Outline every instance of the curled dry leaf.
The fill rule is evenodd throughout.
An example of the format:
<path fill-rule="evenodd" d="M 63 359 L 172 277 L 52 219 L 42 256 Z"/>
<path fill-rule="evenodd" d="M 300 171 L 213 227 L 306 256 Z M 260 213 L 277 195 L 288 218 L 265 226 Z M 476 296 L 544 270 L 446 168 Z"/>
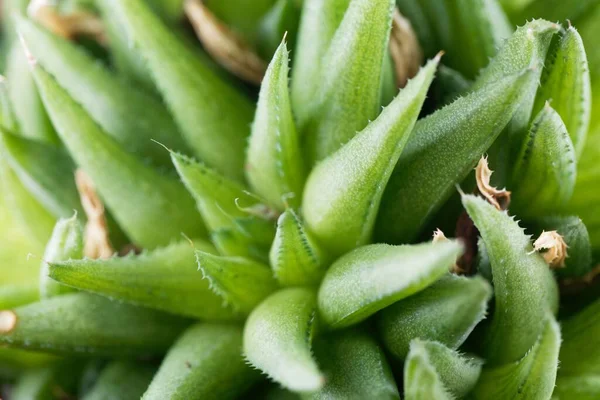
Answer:
<path fill-rule="evenodd" d="M 534 243 L 534 251 L 540 252 L 545 260 L 549 265 L 553 269 L 565 267 L 565 260 L 568 256 L 567 251 L 567 245 L 562 236 L 556 231 L 543 231 L 542 233 Z"/>
<path fill-rule="evenodd" d="M 17 318 L 16 314 L 12 311 L 6 310 L 8 311 L 0 311 L 0 333 L 8 333 L 13 330 L 17 323 Z"/>
<path fill-rule="evenodd" d="M 100 18 L 91 13 L 82 11 L 78 11 L 67 14 L 60 14 L 53 3 L 47 0 L 32 0 L 28 7 L 28 13 L 30 17 L 52 32 L 67 39 L 72 39 L 81 35 L 90 36 L 94 38 L 101 44 L 106 45 L 107 41 L 104 26 Z"/>
<path fill-rule="evenodd" d="M 442 231 L 439 228 L 435 230 L 433 234 L 433 238 L 432 242 L 435 243 L 440 243 L 449 241 L 449 240 Z M 462 268 L 459 265 L 457 261 L 450 269 L 450 273 L 451 272 L 455 274 L 464 274 L 466 271 Z"/>
<path fill-rule="evenodd" d="M 186 0 L 184 4 L 185 11 L 199 39 L 202 43 L 205 49 L 223 66 L 228 70 L 237 76 L 245 80 L 256 84 L 260 84 L 267 69 L 267 65 L 241 37 L 224 24 L 204 5 L 202 0 Z"/>
<path fill-rule="evenodd" d="M 475 169 L 476 173 L 476 180 L 479 191 L 484 198 L 497 209 L 501 211 L 508 209 L 511 197 L 511 193 L 505 189 L 499 190 L 490 184 L 490 179 L 493 172 L 489 168 L 487 160 L 483 155 Z"/>
<path fill-rule="evenodd" d="M 404 17 L 396 7 L 393 15 L 391 35 L 389 45 L 390 54 L 394 63 L 394 69 L 396 81 L 399 88 L 405 87 L 408 81 L 417 74 L 423 61 L 423 53 L 415 33 L 409 20 Z"/>
<path fill-rule="evenodd" d="M 104 205 L 96 192 L 94 185 L 89 176 L 83 170 L 79 169 L 75 173 L 75 178 L 78 191 L 80 195 L 82 206 L 87 217 L 87 221 L 84 234 L 84 256 L 94 259 L 104 259 L 109 258 L 114 254 L 114 250 L 110 242 L 107 222 Z"/>

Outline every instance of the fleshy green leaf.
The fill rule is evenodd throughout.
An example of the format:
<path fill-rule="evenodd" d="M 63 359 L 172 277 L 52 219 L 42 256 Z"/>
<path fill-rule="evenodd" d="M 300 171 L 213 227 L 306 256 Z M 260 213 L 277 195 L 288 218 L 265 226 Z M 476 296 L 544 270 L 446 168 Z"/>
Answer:
<path fill-rule="evenodd" d="M 262 196 L 279 209 L 284 209 L 286 204 L 299 205 L 305 177 L 302 157 L 297 133 L 290 103 L 288 84 L 288 53 L 286 45 L 282 43 L 273 57 L 262 83 L 256 112 L 248 147 L 246 174 L 250 184 L 258 194 Z"/>
<path fill-rule="evenodd" d="M 323 68 L 323 59 L 344 16 L 351 0 L 304 0 L 295 55 L 294 68 L 292 69 L 291 96 L 294 114 L 298 122 L 298 127 L 303 127 L 316 109 L 315 99 L 321 83 L 320 78 Z"/>
<path fill-rule="evenodd" d="M 303 288 L 288 288 L 280 291 L 270 296 L 254 310 L 248 319 L 244 331 L 244 341 L 243 345 L 244 353 L 248 361 L 278 383 L 291 390 L 301 392 L 312 392 L 320 389 L 325 382 L 324 377 L 312 356 L 311 349 L 311 343 L 315 328 L 316 297 L 313 291 Z"/>
<path fill-rule="evenodd" d="M 177 340 L 165 357 L 158 372 L 142 398 L 143 400 L 182 399 L 235 399 L 259 379 L 259 374 L 246 365 L 241 354 L 243 336 L 241 329 L 235 326 L 200 324 L 191 327 Z"/>
<path fill-rule="evenodd" d="M 562 323 L 563 339 L 560 354 L 560 375 L 566 377 L 579 376 L 592 374 L 595 375 L 600 375 L 600 345 L 598 344 L 600 337 L 600 301 L 596 301 L 579 313 Z"/>
<path fill-rule="evenodd" d="M 193 199 L 179 182 L 172 178 L 161 175 L 124 150 L 111 138 L 105 134 L 83 110 L 38 64 L 33 69 L 35 78 L 44 101 L 56 128 L 74 160 L 89 176 L 112 214 L 134 243 L 145 248 L 152 248 L 167 244 L 174 239 L 179 237 L 182 232 L 191 237 L 203 235 L 204 228 L 195 210 Z"/>
<path fill-rule="evenodd" d="M 188 241 L 136 255 L 132 254 L 124 257 L 116 257 L 105 260 L 59 260 L 50 263 L 50 277 L 64 284 L 114 299 L 175 314 L 211 320 L 230 320 L 236 318 L 232 312 L 222 307 L 223 300 L 211 291 L 209 284 L 198 272 L 193 249 Z M 196 239 L 193 244 L 195 248 L 214 253 L 214 248 L 209 244 Z"/>
<path fill-rule="evenodd" d="M 564 122 L 578 156 L 582 153 L 590 123 L 591 109 L 591 85 L 587 57 L 581 37 L 575 28 L 569 27 L 558 43 L 556 51 L 552 56 L 552 62 L 546 64 L 547 71 L 543 76 L 542 85 L 538 92 L 536 103 L 536 111 L 542 109 L 545 102 L 549 101 L 552 107 L 560 116 Z"/>
<path fill-rule="evenodd" d="M 38 285 L 24 284 L 20 285 L 4 285 L 0 286 L 0 309 L 8 309 L 32 303 L 38 301 L 40 296 Z"/>
<path fill-rule="evenodd" d="M 128 151 L 137 155 L 144 159 L 148 158 L 157 165 L 171 165 L 168 152 L 152 141 L 153 139 L 171 148 L 183 151 L 187 148 L 168 112 L 162 104 L 152 96 L 116 78 L 106 68 L 73 44 L 48 32 L 34 23 L 25 19 L 20 19 L 18 25 L 19 31 L 33 55 L 43 68 L 50 73 L 75 101 L 81 105 L 106 133 L 110 135 Z"/>
<path fill-rule="evenodd" d="M 77 382 L 81 374 L 81 362 L 73 360 L 67 360 L 69 361 L 56 363 L 50 366 L 30 370 L 21 375 L 11 391 L 11 400 L 42 400 L 55 398 L 57 393 L 61 393 L 64 396 L 73 396 L 76 394 Z"/>
<path fill-rule="evenodd" d="M 458 100 L 417 123 L 384 193 L 376 226 L 376 235 L 382 240 L 398 243 L 413 240 L 431 216 L 450 196 L 455 190 L 455 185 L 464 179 L 507 124 L 523 99 L 523 86 L 531 80 L 531 72 L 528 71 L 502 79 L 480 90 Z"/>
<path fill-rule="evenodd" d="M 16 319 L 12 329 L 3 329 L 0 333 L 0 343 L 11 347 L 60 353 L 85 353 L 118 357 L 148 355 L 160 355 L 167 349 L 178 335 L 188 324 L 187 320 L 151 310 L 117 303 L 99 296 L 83 293 L 75 293 L 55 297 L 50 299 L 17 308 L 11 311 L 4 311 L 4 316 L 13 315 Z"/>
<path fill-rule="evenodd" d="M 57 357 L 50 354 L 33 352 L 24 350 L 0 347 L 0 379 L 14 379 L 21 375 L 28 370 L 50 366 L 54 364 L 58 361 Z"/>
<path fill-rule="evenodd" d="M 22 135 L 29 138 L 42 141 L 51 144 L 58 144 L 58 139 L 38 94 L 38 90 L 28 66 L 28 61 L 20 44 L 16 40 L 11 48 L 6 69 L 6 74 L 9 96 L 18 127 L 18 132 Z"/>
<path fill-rule="evenodd" d="M 580 375 L 582 376 L 560 378 L 557 379 L 557 385 L 554 391 L 552 399 L 561 400 L 575 399 L 580 400 L 595 400 L 599 398 L 600 394 L 600 376 L 596 375 Z"/>
<path fill-rule="evenodd" d="M 316 340 L 314 346 L 316 356 L 326 378 L 326 382 L 322 389 L 316 393 L 303 396 L 304 399 L 316 400 L 321 399 L 348 399 L 352 398 L 377 399 L 400 399 L 399 393 L 390 368 L 383 352 L 375 340 L 365 332 L 357 330 L 349 330 L 347 331 L 337 332 Z"/>
<path fill-rule="evenodd" d="M 532 17 L 530 16 L 542 17 L 549 20 L 563 20 L 568 18 L 574 21 L 589 15 L 594 8 L 598 5 L 598 0 L 530 0 L 523 4 L 527 7 L 520 6 L 521 11 L 516 19 L 524 19 Z"/>
<path fill-rule="evenodd" d="M 309 122 L 305 126 L 300 120 L 299 127 L 306 136 L 307 157 L 313 162 L 322 160 L 340 148 L 359 131 L 366 127 L 369 121 L 375 118 L 378 114 L 380 103 L 380 84 L 382 76 L 384 57 L 389 40 L 394 0 L 352 0 L 322 60 L 318 77 L 319 86 L 314 96 L 309 100 L 315 103 L 313 113 L 309 118 Z"/>
<path fill-rule="evenodd" d="M 281 285 L 287 286 L 304 285 L 318 283 L 325 271 L 329 259 L 327 255 L 313 236 L 305 227 L 299 216 L 292 209 L 288 209 L 279 217 L 276 235 L 270 251 L 270 263 L 276 278 Z"/>
<path fill-rule="evenodd" d="M 71 292 L 74 290 L 53 280 L 50 275 L 50 263 L 83 258 L 83 251 L 84 247 L 83 240 L 83 227 L 75 215 L 68 219 L 60 219 L 57 223 L 45 250 L 43 260 L 40 267 L 40 274 L 39 287 L 40 297 L 44 299 Z"/>
<path fill-rule="evenodd" d="M 210 69 L 182 42 L 139 0 L 122 1 L 118 0 L 101 0 L 114 7 L 131 41 L 145 60 L 153 78 L 175 118 L 184 137 L 200 159 L 229 177 L 241 179 L 243 175 L 243 167 L 246 142 L 253 111 L 251 103 Z"/>
<path fill-rule="evenodd" d="M 445 65 L 439 65 L 438 72 L 436 78 L 433 84 L 434 96 L 438 99 L 438 103 L 444 106 L 450 104 L 461 96 L 467 94 L 473 83 L 473 82 L 464 77 L 461 73 Z"/>
<path fill-rule="evenodd" d="M 260 22 L 266 15 L 271 10 L 275 7 L 276 0 L 204 0 L 205 5 L 223 22 L 230 27 L 248 42 L 254 44 L 257 40 L 258 29 Z M 282 38 L 278 37 L 276 46 Z"/>
<path fill-rule="evenodd" d="M 442 243 L 425 243 L 417 245 L 394 246 L 379 244 L 361 247 L 338 259 L 328 270 L 320 287 L 318 299 L 320 316 L 329 327 L 338 329 L 360 322 L 382 309 L 398 301 L 414 294 L 424 289 L 444 275 L 462 253 L 462 247 L 458 242 L 449 241 Z"/>
<path fill-rule="evenodd" d="M 518 361 L 532 348 L 545 326 L 548 312 L 556 311 L 558 298 L 557 287 L 550 269 L 540 254 L 534 252 L 529 238 L 519 226 L 517 222 L 506 213 L 498 210 L 481 198 L 466 195 L 461 198 L 465 208 L 481 234 L 491 263 L 495 295 L 495 307 L 490 326 L 486 336 L 484 349 L 489 365 L 494 366 Z"/>
<path fill-rule="evenodd" d="M 0 75 L 0 125 L 5 129 L 11 131 L 17 131 L 18 127 L 12 107 L 10 96 L 7 83 L 5 77 Z"/>
<path fill-rule="evenodd" d="M 342 254 L 354 248 L 370 242 L 382 195 L 388 180 L 410 136 L 439 62 L 438 57 L 427 65 L 400 93 L 376 120 L 342 147 L 315 167 L 309 176 L 303 198 L 304 213 L 307 225 L 321 243 L 336 254 Z"/>
<path fill-rule="evenodd" d="M 75 210 L 80 209 L 80 202 L 74 180 L 74 166 L 67 153 L 61 149 L 52 145 L 23 137 L 18 136 L 0 129 L 0 152 L 23 184 L 31 194 L 35 198 L 50 212 L 56 217 L 69 217 Z"/>
<path fill-rule="evenodd" d="M 405 366 L 405 395 L 407 400 L 453 398 L 463 398 L 475 385 L 481 372 L 483 361 L 476 358 L 463 355 L 437 342 L 415 339 L 410 344 L 410 349 Z M 427 391 L 432 395 L 436 393 L 441 397 L 427 397 Z"/>
<path fill-rule="evenodd" d="M 268 253 L 269 251 L 269 247 L 253 241 L 253 238 L 249 237 L 243 233 L 235 229 L 223 228 L 211 233 L 211 240 L 218 251 L 221 255 L 226 256 L 251 258 L 252 259 L 267 264 L 269 261 Z"/>
<path fill-rule="evenodd" d="M 550 398 L 554 389 L 558 365 L 558 358 L 561 341 L 560 327 L 551 315 L 543 320 L 543 329 L 538 339 L 531 348 L 521 359 L 514 362 L 494 367 L 484 366 L 479 382 L 473 392 L 473 399 L 509 399 L 545 400 Z"/>
<path fill-rule="evenodd" d="M 124 361 L 113 361 L 104 368 L 98 379 L 90 391 L 83 396 L 81 400 L 120 400 L 139 399 L 145 391 L 155 372 L 155 368 L 151 366 Z"/>
<path fill-rule="evenodd" d="M 557 213 L 567 204 L 573 194 L 576 178 L 576 153 L 566 128 L 560 116 L 548 103 L 540 112 L 533 121 L 529 132 L 522 145 L 514 167 L 511 188 L 513 209 L 521 216 L 542 216 Z"/>
<path fill-rule="evenodd" d="M 215 294 L 222 298 L 224 304 L 243 314 L 247 314 L 251 311 L 264 299 L 277 289 L 277 285 L 268 266 L 240 257 L 220 257 L 201 251 L 196 251 L 197 264 L 203 275 L 208 281 Z"/>
<path fill-rule="evenodd" d="M 439 342 L 453 349 L 457 349 L 464 342 L 475 327 L 486 315 L 487 303 L 491 296 L 492 292 L 490 285 L 481 277 L 468 278 L 451 275 L 442 279 L 423 291 L 382 310 L 378 316 L 378 328 L 384 344 L 391 353 L 400 359 L 405 359 L 408 353 L 411 340 L 417 338 Z"/>
<path fill-rule="evenodd" d="M 258 30 L 257 45 L 259 54 L 267 59 L 273 55 L 281 42 L 281 38 L 285 36 L 289 39 L 292 46 L 296 40 L 301 10 L 301 2 L 294 0 L 277 0 L 268 12 L 264 16 L 258 25 Z"/>

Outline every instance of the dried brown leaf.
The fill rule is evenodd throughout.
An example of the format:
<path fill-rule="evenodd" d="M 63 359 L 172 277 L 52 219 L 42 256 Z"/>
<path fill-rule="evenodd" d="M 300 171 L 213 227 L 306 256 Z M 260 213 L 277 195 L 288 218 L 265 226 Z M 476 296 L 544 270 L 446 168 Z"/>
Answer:
<path fill-rule="evenodd" d="M 423 53 L 415 33 L 409 20 L 404 17 L 396 7 L 394 12 L 390 40 L 389 44 L 390 54 L 394 63 L 394 70 L 397 84 L 400 89 L 406 86 L 407 82 L 418 73 L 420 67 L 423 62 Z"/>
<path fill-rule="evenodd" d="M 208 53 L 224 67 L 237 76 L 245 80 L 256 84 L 260 84 L 267 69 L 267 65 L 242 38 L 222 22 L 204 5 L 202 0 L 186 0 L 184 4 L 185 11 L 199 39 Z"/>
<path fill-rule="evenodd" d="M 435 243 L 441 243 L 449 241 L 449 240 L 442 231 L 439 228 L 435 230 L 433 234 L 433 238 L 432 242 Z M 463 274 L 466 272 L 457 264 L 459 263 L 455 263 L 450 269 L 450 273 L 451 272 L 455 274 Z"/>
<path fill-rule="evenodd" d="M 489 168 L 486 156 L 482 157 L 475 169 L 477 186 L 480 193 L 485 199 L 500 211 L 507 210 L 511 199 L 511 192 L 505 189 L 499 190 L 490 184 L 490 179 L 493 172 Z"/>
<path fill-rule="evenodd" d="M 567 251 L 568 246 L 561 235 L 556 231 L 543 231 L 542 233 L 534 243 L 534 250 L 540 253 L 551 268 L 565 268 L 565 260 L 568 256 Z"/>

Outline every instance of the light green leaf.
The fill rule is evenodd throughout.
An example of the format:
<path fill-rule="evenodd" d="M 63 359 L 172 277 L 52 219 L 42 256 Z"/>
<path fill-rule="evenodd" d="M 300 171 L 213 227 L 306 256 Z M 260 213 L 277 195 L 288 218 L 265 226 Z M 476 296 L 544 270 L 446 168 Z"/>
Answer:
<path fill-rule="evenodd" d="M 205 5 L 214 13 L 216 17 L 223 22 L 251 44 L 255 44 L 258 38 L 260 23 L 270 10 L 275 7 L 276 0 L 204 0 Z M 277 46 L 281 40 L 279 36 L 276 45 Z"/>
<path fill-rule="evenodd" d="M 56 363 L 59 359 L 55 356 L 44 353 L 40 353 L 17 349 L 8 348 L 4 347 L 0 347 L 0 379 L 6 379 L 13 380 L 28 370 L 50 366 Z"/>
<path fill-rule="evenodd" d="M 32 75 L 28 66 L 28 60 L 20 43 L 15 41 L 10 50 L 6 70 L 6 74 L 8 89 L 8 94 L 12 105 L 12 109 L 18 126 L 18 131 L 22 136 L 52 144 L 59 144 L 58 139 L 42 103 Z"/>
<path fill-rule="evenodd" d="M 121 148 L 118 143 L 104 133 L 84 111 L 56 82 L 53 78 L 38 65 L 34 65 L 33 72 L 44 102 L 63 141 L 76 163 L 88 174 L 111 213 L 135 244 L 145 248 L 152 248 L 166 244 L 179 237 L 182 232 L 191 237 L 202 236 L 204 228 L 195 210 L 193 199 L 179 182 L 173 178 L 161 175 Z"/>
<path fill-rule="evenodd" d="M 344 16 L 351 0 L 304 0 L 295 54 L 294 68 L 292 69 L 291 94 L 293 109 L 299 127 L 304 127 L 316 109 L 315 99 L 321 83 L 320 76 L 323 70 L 323 59 Z"/>
<path fill-rule="evenodd" d="M 550 105 L 546 104 L 533 121 L 528 134 L 523 142 L 514 167 L 511 186 L 512 200 L 511 206 L 519 216 L 540 216 L 556 214 L 564 208 L 572 196 L 576 180 L 576 153 L 567 129 L 560 116 Z"/>
<path fill-rule="evenodd" d="M 45 299 L 71 292 L 74 290 L 51 279 L 50 273 L 50 264 L 57 262 L 83 258 L 84 248 L 83 228 L 76 215 L 68 219 L 60 219 L 57 223 L 46 247 L 40 269 L 39 290 L 41 299 Z"/>
<path fill-rule="evenodd" d="M 315 238 L 306 228 L 298 215 L 292 209 L 288 209 L 279 217 L 276 235 L 271 248 L 269 258 L 275 277 L 281 285 L 288 286 L 304 285 L 318 283 L 323 275 L 328 264 L 329 258 Z"/>
<path fill-rule="evenodd" d="M 287 204 L 296 205 L 300 203 L 305 176 L 303 162 L 297 133 L 290 103 L 288 85 L 288 52 L 284 41 L 275 53 L 262 82 L 254 121 L 248 146 L 246 174 L 249 182 L 253 189 L 270 203 L 280 209 L 284 209 Z"/>
<path fill-rule="evenodd" d="M 561 347 L 560 358 L 560 375 L 566 377 L 570 377 L 589 374 L 600 375 L 600 347 L 599 343 L 600 335 L 600 301 L 596 301 L 569 319 L 563 322 L 562 326 L 563 336 L 564 339 Z"/>
<path fill-rule="evenodd" d="M 405 376 L 410 378 L 405 380 L 406 399 L 428 399 L 423 391 L 432 390 L 432 393 L 443 393 L 449 398 L 464 398 L 475 385 L 481 372 L 483 361 L 475 357 L 466 356 L 445 346 L 439 342 L 416 339 L 410 343 L 410 349 L 405 366 Z M 421 388 L 417 386 L 424 384 L 418 377 L 421 373 L 423 378 L 430 379 L 435 384 L 430 387 Z M 438 397 L 431 397 L 431 399 L 438 399 Z"/>
<path fill-rule="evenodd" d="M 81 374 L 81 361 L 69 360 L 68 361 L 56 363 L 50 366 L 30 370 L 21 375 L 15 384 L 11 391 L 11 400 L 39 400 L 54 399 L 59 392 L 63 396 L 74 396 L 77 391 L 77 384 Z"/>
<path fill-rule="evenodd" d="M 218 253 L 224 256 L 241 257 L 249 258 L 267 264 L 269 261 L 268 252 L 269 254 L 269 247 L 256 242 L 250 237 L 236 229 L 223 228 L 211 233 L 210 237 L 212 242 L 218 251 Z"/>
<path fill-rule="evenodd" d="M 519 19 L 523 20 L 533 16 L 538 17 L 542 17 L 549 20 L 564 20 L 568 18 L 574 21 L 589 15 L 594 8 L 599 4 L 597 0 L 530 0 L 525 3 L 525 7 L 521 7 L 515 19 Z"/>
<path fill-rule="evenodd" d="M 156 141 L 176 150 L 185 151 L 187 147 L 164 105 L 152 96 L 118 79 L 103 65 L 75 45 L 62 38 L 54 35 L 32 22 L 25 19 L 19 19 L 18 29 L 32 54 L 44 69 L 49 72 L 77 103 L 79 103 L 104 131 L 122 145 L 124 149 L 161 166 L 171 165 L 169 153 L 151 140 Z"/>
<path fill-rule="evenodd" d="M 11 105 L 10 95 L 5 77 L 0 74 L 0 125 L 6 130 L 15 132 L 18 128 L 14 113 L 12 109 L 12 103 Z"/>
<path fill-rule="evenodd" d="M 105 367 L 92 388 L 82 398 L 82 400 L 122 400 L 139 399 L 146 389 L 152 378 L 155 372 L 155 368 L 151 366 L 147 365 L 124 361 L 113 361 Z"/>
<path fill-rule="evenodd" d="M 74 293 L 55 297 L 5 312 L 15 314 L 15 323 L 13 329 L 0 331 L 0 343 L 11 347 L 57 353 L 83 353 L 117 357 L 159 355 L 167 349 L 178 335 L 188 324 L 187 320 L 148 309 L 117 303 L 99 296 L 83 293 Z"/>
<path fill-rule="evenodd" d="M 446 390 L 442 381 L 435 368 L 431 363 L 426 349 L 419 345 L 413 347 L 404 365 L 404 396 L 406 400 L 452 400 L 453 396 Z"/>
<path fill-rule="evenodd" d="M 277 285 L 268 266 L 240 257 L 220 257 L 201 251 L 196 251 L 197 264 L 203 275 L 208 281 L 213 292 L 221 298 L 224 304 L 230 307 L 235 311 L 244 314 L 248 314 L 264 299 L 277 289 Z"/>
<path fill-rule="evenodd" d="M 280 291 L 270 296 L 254 310 L 246 322 L 243 347 L 246 358 L 255 367 L 259 369 L 276 382 L 293 391 L 302 392 L 310 392 L 318 390 L 324 385 L 325 379 L 312 356 L 311 349 L 311 343 L 315 328 L 316 297 L 313 291 L 305 288 L 289 288 Z"/>
<path fill-rule="evenodd" d="M 74 166 L 68 154 L 60 148 L 43 142 L 15 135 L 0 128 L 0 152 L 11 168 L 28 191 L 53 215 L 58 218 L 71 216 L 74 210 L 80 209 L 80 201 L 74 181 Z"/>
<path fill-rule="evenodd" d="M 337 332 L 316 340 L 314 346 L 316 356 L 326 378 L 326 382 L 322 389 L 315 393 L 304 395 L 303 399 L 317 400 L 322 399 L 400 399 L 399 393 L 390 368 L 383 352 L 376 341 L 365 332 L 358 330 L 346 330 L 348 331 Z"/>
<path fill-rule="evenodd" d="M 551 61 L 546 63 L 546 70 L 542 79 L 542 85 L 538 92 L 535 107 L 536 112 L 544 107 L 546 101 L 550 102 L 551 106 L 561 117 L 572 140 L 576 152 L 579 157 L 583 150 L 590 123 L 591 111 L 591 87 L 588 63 L 585 49 L 581 37 L 575 28 L 570 26 L 561 38 L 557 46 L 555 53 L 551 55 Z"/>
<path fill-rule="evenodd" d="M 8 309 L 32 303 L 38 301 L 40 296 L 38 284 L 32 284 L 10 285 L 4 285 L 0 286 L 0 309 Z"/>
<path fill-rule="evenodd" d="M 307 225 L 321 243 L 334 253 L 339 255 L 370 242 L 382 195 L 388 180 L 409 138 L 418 117 L 439 61 L 439 56 L 426 66 L 400 93 L 376 120 L 342 147 L 315 167 L 309 176 L 303 196 L 303 210 Z"/>
<path fill-rule="evenodd" d="M 415 245 L 394 246 L 379 244 L 361 247 L 338 259 L 328 270 L 320 287 L 318 299 L 320 316 L 329 327 L 337 329 L 358 323 L 384 308 L 424 289 L 444 275 L 462 253 L 464 247 L 458 242 L 449 241 L 442 243 L 426 243 Z"/>
<path fill-rule="evenodd" d="M 556 311 L 558 304 L 557 286 L 549 267 L 539 253 L 534 252 L 530 240 L 518 223 L 505 212 L 499 211 L 481 198 L 468 195 L 463 195 L 462 200 L 465 208 L 483 238 L 491 264 L 495 295 L 495 307 L 490 326 L 485 339 L 484 351 L 489 365 L 494 366 L 518 361 L 532 348 L 544 328 L 549 310 Z"/>
<path fill-rule="evenodd" d="M 235 399 L 259 379 L 259 373 L 246 365 L 241 354 L 243 336 L 242 329 L 235 326 L 200 324 L 193 326 L 186 330 L 170 349 L 162 363 L 159 370 L 141 399 L 146 400 L 179 399 L 183 400 L 204 399 Z"/>
<path fill-rule="evenodd" d="M 387 242 L 402 243 L 413 240 L 429 219 L 455 191 L 455 185 L 462 181 L 472 170 L 483 153 L 488 149 L 510 120 L 524 97 L 523 85 L 530 83 L 532 71 L 528 71 L 504 78 L 484 88 L 458 100 L 417 123 L 384 193 L 376 228 L 376 237 Z"/>
<path fill-rule="evenodd" d="M 309 101 L 315 103 L 315 108 L 306 126 L 299 120 L 299 128 L 306 136 L 307 156 L 311 162 L 320 161 L 336 151 L 378 115 L 380 103 L 380 83 L 382 78 L 384 58 L 389 40 L 394 0 L 352 0 L 322 60 L 318 77 L 319 86 L 315 94 Z"/>
<path fill-rule="evenodd" d="M 527 353 L 519 360 L 498 366 L 484 366 L 481 377 L 473 392 L 474 399 L 509 399 L 546 400 L 550 398 L 554 389 L 558 365 L 558 357 L 561 340 L 560 328 L 553 316 L 549 315 L 543 321 L 543 329 L 538 339 Z"/>
<path fill-rule="evenodd" d="M 554 391 L 552 399 L 559 400 L 567 400 L 571 399 L 584 400 L 596 400 L 600 395 L 600 376 L 596 375 L 580 375 L 582 376 L 560 378 L 557 379 L 557 385 Z"/>
<path fill-rule="evenodd" d="M 229 177 L 239 179 L 243 177 L 245 146 L 253 111 L 251 103 L 204 64 L 201 59 L 182 42 L 139 0 L 122 1 L 118 0 L 101 0 L 114 7 L 116 12 L 136 50 L 142 55 L 158 88 L 174 116 L 184 137 L 200 159 Z"/>
<path fill-rule="evenodd" d="M 469 278 L 450 275 L 445 277 L 428 288 L 408 298 L 391 305 L 380 312 L 377 318 L 378 329 L 384 345 L 395 356 L 400 359 L 405 359 L 408 353 L 411 340 L 417 338 L 439 342 L 453 349 L 457 349 L 467 338 L 476 326 L 486 316 L 487 304 L 492 294 L 491 286 L 481 277 Z"/>
<path fill-rule="evenodd" d="M 116 257 L 104 260 L 56 260 L 50 263 L 50 277 L 63 284 L 121 301 L 180 315 L 210 320 L 231 320 L 236 318 L 233 312 L 222 307 L 223 300 L 211 291 L 209 284 L 198 272 L 193 248 L 187 241 L 137 255 L 131 254 L 124 257 Z M 192 245 L 197 249 L 210 252 L 216 251 L 211 245 L 197 239 Z"/>

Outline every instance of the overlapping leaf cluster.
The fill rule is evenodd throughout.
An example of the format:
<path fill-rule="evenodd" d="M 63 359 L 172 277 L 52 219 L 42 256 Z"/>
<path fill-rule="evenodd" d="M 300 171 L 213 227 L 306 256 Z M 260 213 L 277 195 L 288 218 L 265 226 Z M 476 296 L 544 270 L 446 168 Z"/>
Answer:
<path fill-rule="evenodd" d="M 6 77 L 0 91 L 0 173 L 3 200 L 33 240 L 46 244 L 37 281 L 27 285 L 0 285 L 0 381 L 9 381 L 13 399 L 29 399 L 77 396 L 87 399 L 295 398 L 318 399 L 551 399 L 600 397 L 600 359 L 594 262 L 600 261 L 600 171 L 598 164 L 600 129 L 593 115 L 592 88 L 600 72 L 600 58 L 583 47 L 600 26 L 600 1 L 565 1 L 553 8 L 541 0 L 313 0 L 207 1 L 79 0 L 59 3 L 61 13 L 84 12 L 102 21 L 107 41 L 61 37 L 22 0 L 5 1 Z M 180 22 L 191 3 L 208 9 L 258 57 L 270 59 L 259 89 L 252 88 L 225 72 L 196 45 Z M 391 69 L 400 67 L 390 55 L 390 31 L 399 10 L 411 22 L 428 61 L 400 91 Z M 85 246 L 93 240 L 74 178 L 75 170 L 88 176 L 106 209 L 106 224 L 115 256 L 91 260 Z M 485 153 L 495 173 L 492 182 L 513 192 L 508 211 L 475 189 L 472 170 Z M 556 231 L 568 247 L 568 256 L 554 272 L 549 265 L 548 249 L 531 243 L 543 231 Z M 428 239 L 435 228 L 456 233 L 456 239 Z"/>

